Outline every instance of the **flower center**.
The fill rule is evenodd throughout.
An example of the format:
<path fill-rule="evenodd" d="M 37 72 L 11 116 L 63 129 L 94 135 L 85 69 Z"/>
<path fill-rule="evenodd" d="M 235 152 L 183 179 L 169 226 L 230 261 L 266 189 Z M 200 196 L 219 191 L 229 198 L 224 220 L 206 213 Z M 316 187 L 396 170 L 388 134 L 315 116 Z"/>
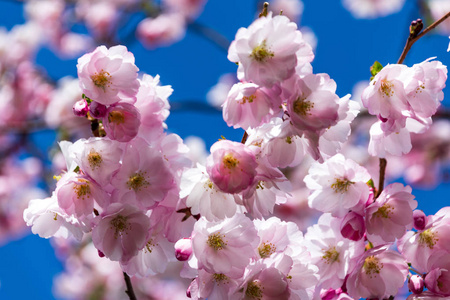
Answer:
<path fill-rule="evenodd" d="M 228 154 L 223 157 L 223 163 L 228 169 L 232 169 L 236 167 L 238 165 L 239 161 L 239 160 L 235 158 L 232 154 Z"/>
<path fill-rule="evenodd" d="M 259 253 L 261 257 L 261 258 L 265 258 L 270 257 L 270 255 L 274 253 L 276 251 L 276 247 L 274 244 L 270 243 L 263 243 L 258 249 Z"/>
<path fill-rule="evenodd" d="M 419 238 L 418 241 L 421 246 L 426 245 L 428 248 L 433 249 L 436 243 L 436 242 L 440 239 L 436 238 L 436 233 L 431 231 L 431 229 L 428 229 L 419 234 Z"/>
<path fill-rule="evenodd" d="M 238 102 L 241 104 L 245 104 L 246 102 L 251 103 L 253 102 L 256 97 L 255 95 L 249 95 L 251 96 L 246 97 L 248 96 L 244 96 L 241 101 L 242 102 Z"/>
<path fill-rule="evenodd" d="M 220 232 L 217 232 L 217 233 L 209 235 L 208 237 L 207 244 L 216 251 L 224 249 L 224 247 L 228 244 L 222 239 L 226 236 L 224 235 L 220 235 Z"/>
<path fill-rule="evenodd" d="M 355 183 L 345 178 L 336 178 L 335 184 L 334 182 L 331 186 L 331 187 L 335 192 L 336 193 L 340 193 L 342 194 L 347 192 L 350 186 L 351 185 Z"/>
<path fill-rule="evenodd" d="M 90 184 L 89 186 L 89 181 L 84 179 L 78 179 L 78 183 L 75 184 L 73 188 L 75 191 L 77 195 L 77 198 L 80 199 L 85 200 L 85 197 L 89 196 L 91 193 Z"/>
<path fill-rule="evenodd" d="M 115 229 L 115 237 L 117 240 L 117 237 L 132 228 L 130 226 L 127 222 L 127 217 L 120 215 L 119 215 L 110 221 L 111 226 Z"/>
<path fill-rule="evenodd" d="M 385 204 L 377 210 L 374 214 L 373 216 L 376 217 L 389 218 L 390 214 L 392 214 L 393 208 L 392 206 L 388 204 Z"/>
<path fill-rule="evenodd" d="M 375 256 L 370 256 L 365 259 L 363 266 L 363 267 L 367 276 L 368 274 L 371 279 L 375 274 L 379 274 L 381 269 L 383 268 L 383 263 L 380 263 L 378 259 L 379 258 L 373 257 Z"/>
<path fill-rule="evenodd" d="M 322 259 L 328 264 L 331 264 L 337 261 L 338 263 L 339 261 L 339 256 L 340 254 L 336 249 L 334 245 L 333 247 L 331 247 L 327 250 L 325 251 L 323 257 L 322 255 Z"/>
<path fill-rule="evenodd" d="M 392 88 L 394 87 L 394 84 L 389 81 L 385 79 L 382 79 L 381 81 L 380 92 L 388 97 L 390 97 L 394 95 L 394 92 Z"/>
<path fill-rule="evenodd" d="M 140 191 L 144 186 L 144 188 L 150 185 L 150 183 L 146 180 L 145 175 L 148 173 L 146 172 L 136 172 L 134 175 L 130 176 L 128 181 L 127 184 L 130 190 L 132 189 L 135 191 Z"/>
<path fill-rule="evenodd" d="M 314 107 L 314 103 L 310 102 L 311 101 L 306 101 L 300 97 L 294 102 L 294 106 L 293 108 L 295 113 L 302 116 L 311 115 L 311 114 L 309 111 Z"/>
<path fill-rule="evenodd" d="M 92 148 L 90 152 L 88 155 L 88 162 L 92 170 L 94 170 L 97 168 L 99 168 L 103 160 L 101 155 L 93 149 Z"/>
<path fill-rule="evenodd" d="M 246 293 L 245 291 L 246 296 L 252 299 L 258 299 L 258 300 L 262 299 L 263 293 L 262 294 L 262 289 L 259 282 L 255 280 L 248 283 Z"/>
<path fill-rule="evenodd" d="M 259 62 L 264 62 L 273 57 L 274 57 L 274 52 L 270 51 L 267 47 L 266 40 L 264 40 L 261 44 L 256 47 L 255 47 L 250 55 L 250 57 Z"/>
<path fill-rule="evenodd" d="M 109 113 L 108 120 L 110 123 L 121 124 L 125 122 L 125 117 L 123 113 L 119 111 L 112 111 Z"/>
<path fill-rule="evenodd" d="M 222 274 L 215 273 L 214 275 L 213 273 L 213 280 L 218 284 L 223 283 L 227 283 L 229 282 L 229 278 L 226 275 Z"/>
<path fill-rule="evenodd" d="M 102 69 L 99 73 L 96 72 L 95 74 L 91 76 L 91 80 L 93 81 L 94 85 L 105 90 L 105 89 L 111 82 L 110 80 L 111 76 L 110 74 Z"/>
<path fill-rule="evenodd" d="M 150 253 L 152 253 L 153 248 L 158 244 L 154 243 L 153 239 L 150 239 L 147 243 L 145 247 L 144 246 L 144 251 Z"/>

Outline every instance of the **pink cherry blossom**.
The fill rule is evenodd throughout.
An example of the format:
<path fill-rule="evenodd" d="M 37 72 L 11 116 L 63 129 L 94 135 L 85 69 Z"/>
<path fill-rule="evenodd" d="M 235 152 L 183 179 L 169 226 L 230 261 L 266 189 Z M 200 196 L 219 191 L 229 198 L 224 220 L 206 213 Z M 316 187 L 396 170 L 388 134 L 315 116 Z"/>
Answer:
<path fill-rule="evenodd" d="M 370 19 L 379 17 L 383 17 L 397 12 L 401 10 L 406 0 L 343 0 L 343 4 L 352 14 L 355 18 Z"/>
<path fill-rule="evenodd" d="M 263 17 L 256 20 L 247 28 L 243 28 L 239 29 L 234 40 L 230 46 L 229 50 L 228 59 L 233 62 L 239 62 L 238 78 L 262 86 L 270 87 L 274 84 L 290 77 L 294 74 L 296 65 L 308 63 L 312 61 L 314 56 L 311 47 L 303 40 L 302 36 L 295 23 L 289 21 L 287 17 L 278 15 L 273 17 L 271 13 L 266 17 Z"/>
<path fill-rule="evenodd" d="M 305 244 L 311 255 L 311 263 L 317 266 L 320 277 L 319 282 L 323 288 L 338 288 L 342 286 L 345 278 L 353 269 L 358 260 L 364 252 L 364 241 L 360 240 L 355 242 L 345 238 L 340 234 L 340 224 L 341 220 L 333 217 L 329 214 L 323 214 L 319 219 L 317 224 L 309 227 L 305 236 Z"/>
<path fill-rule="evenodd" d="M 370 175 L 366 169 L 360 166 L 351 159 L 346 159 L 342 154 L 338 154 L 325 161 L 323 164 L 315 163 L 310 167 L 309 174 L 303 179 L 307 186 L 311 190 L 311 194 L 308 198 L 309 206 L 324 212 L 331 212 L 333 215 L 342 217 L 350 210 L 355 210 L 360 203 L 365 204 L 369 197 L 369 187 L 366 183 L 371 179 Z"/>
<path fill-rule="evenodd" d="M 366 229 L 363 216 L 360 215 L 352 211 L 348 213 L 347 213 L 345 217 L 342 219 L 341 224 L 341 231 L 340 231 L 343 237 L 347 238 L 354 241 L 358 241 L 359 240 L 364 236 Z"/>
<path fill-rule="evenodd" d="M 392 295 L 396 295 L 405 282 L 408 272 L 408 266 L 404 258 L 397 252 L 379 247 L 366 251 L 347 280 L 347 291 L 350 296 L 357 299 L 362 298 L 376 298 L 381 299 L 390 297 Z"/>
<path fill-rule="evenodd" d="M 120 161 L 123 152 L 123 148 L 119 142 L 105 138 L 91 138 L 87 140 L 81 139 L 76 142 L 70 147 L 70 151 L 72 151 L 74 156 L 74 160 L 83 172 L 102 186 L 105 187 L 110 183 L 112 177 L 120 167 Z"/>
<path fill-rule="evenodd" d="M 228 193 L 238 193 L 249 187 L 253 182 L 256 175 L 256 171 L 257 163 L 253 152 L 243 144 L 226 140 L 221 140 L 212 145 L 211 150 L 211 155 L 207 158 L 206 169 L 212 182 L 222 191 Z"/>
<path fill-rule="evenodd" d="M 192 248 L 195 256 L 198 260 L 198 267 L 212 274 L 217 273 L 225 275 L 234 278 L 242 277 L 245 268 L 252 258 L 256 258 L 256 252 L 259 242 L 259 238 L 256 230 L 251 220 L 242 214 L 236 214 L 231 218 L 227 218 L 219 222 L 209 222 L 203 217 L 195 224 L 192 239 Z"/>
<path fill-rule="evenodd" d="M 262 88 L 252 83 L 238 83 L 233 85 L 223 106 L 223 117 L 229 126 L 233 126 L 235 128 L 242 128 L 246 130 L 249 128 L 254 128 L 268 121 L 269 119 L 280 111 L 281 101 L 279 95 L 281 91 L 278 86 L 275 85 L 272 89 Z"/>
<path fill-rule="evenodd" d="M 133 105 L 129 103 L 117 103 L 109 107 L 104 118 L 102 118 L 105 131 L 107 135 L 110 139 L 119 141 L 120 142 L 128 142 L 137 136 L 139 130 L 141 117 L 137 108 Z"/>
<path fill-rule="evenodd" d="M 365 216 L 368 239 L 375 245 L 377 245 L 395 241 L 396 238 L 400 238 L 409 230 L 413 227 L 413 211 L 417 206 L 417 201 L 413 200 L 414 196 L 411 194 L 412 190 L 409 186 L 404 186 L 400 183 L 394 183 L 387 186 L 376 200 L 366 208 L 366 214 Z"/>
<path fill-rule="evenodd" d="M 180 13 L 171 13 L 169 14 L 161 14 L 154 19 L 146 18 L 139 23 L 136 32 L 139 39 L 146 48 L 152 49 L 163 46 L 168 46 L 179 41 L 184 37 L 186 29 L 185 19 Z"/>
<path fill-rule="evenodd" d="M 64 174 L 62 178 L 58 181 L 55 192 L 59 206 L 69 215 L 73 214 L 81 219 L 84 217 L 91 216 L 95 205 L 94 200 L 98 205 L 103 206 L 107 198 L 106 194 L 102 189 L 102 188 L 85 176 L 77 174 L 73 172 L 69 172 Z"/>
<path fill-rule="evenodd" d="M 133 256 L 137 255 L 140 250 L 144 248 L 147 242 L 148 231 L 150 226 L 149 218 L 138 208 L 127 204 L 113 203 L 100 215 L 96 217 L 96 225 L 92 232 L 92 239 L 96 248 L 106 255 L 110 260 L 126 262 L 130 260 Z"/>
<path fill-rule="evenodd" d="M 226 193 L 222 192 L 211 180 L 203 166 L 197 164 L 197 168 L 188 169 L 183 173 L 180 188 L 180 198 L 186 198 L 186 205 L 190 208 L 193 215 L 199 214 L 204 217 L 209 221 L 216 221 L 224 219 L 226 217 L 231 218 L 238 211 L 238 207 L 237 203 L 240 202 L 238 195 Z"/>
<path fill-rule="evenodd" d="M 112 202 L 129 203 L 148 210 L 166 198 L 170 190 L 174 189 L 174 178 L 164 159 L 158 150 L 151 147 L 142 139 L 134 139 L 132 143 L 128 144 L 122 160 L 122 165 L 116 174 L 112 177 L 111 182 L 116 189 L 112 195 Z"/>
<path fill-rule="evenodd" d="M 317 131 L 325 129 L 336 124 L 338 120 L 339 98 L 335 93 L 336 89 L 336 83 L 326 74 L 311 74 L 301 78 L 298 76 L 294 76 L 283 84 L 283 92 L 287 99 L 287 110 L 294 127 L 302 131 L 306 130 L 313 131 Z"/>
<path fill-rule="evenodd" d="M 86 54 L 79 58 L 77 66 L 80 82 L 80 86 L 84 94 L 93 100 L 105 105 L 110 105 L 125 99 L 134 99 L 139 87 L 139 83 L 137 79 L 137 73 L 138 69 L 134 63 L 134 57 L 132 53 L 127 51 L 127 48 L 123 46 L 115 46 L 108 49 L 104 46 L 100 46 L 93 52 Z"/>

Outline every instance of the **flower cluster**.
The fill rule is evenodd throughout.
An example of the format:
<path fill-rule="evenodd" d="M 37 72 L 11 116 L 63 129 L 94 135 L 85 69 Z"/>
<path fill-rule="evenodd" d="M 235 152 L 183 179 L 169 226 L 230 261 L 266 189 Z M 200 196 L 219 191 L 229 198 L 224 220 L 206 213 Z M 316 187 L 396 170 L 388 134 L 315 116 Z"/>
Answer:
<path fill-rule="evenodd" d="M 166 272 L 177 258 L 181 277 L 188 279 L 187 296 L 194 299 L 384 299 L 396 295 L 407 279 L 412 292 L 419 295 L 425 286 L 432 295 L 450 296 L 448 271 L 450 256 L 448 207 L 429 217 L 417 210 L 411 187 L 396 182 L 376 189 L 369 170 L 339 152 L 350 134 L 350 124 L 359 113 L 359 105 L 347 96 L 340 98 L 336 93 L 336 83 L 326 74 L 314 74 L 311 64 L 314 54 L 295 24 L 288 17 L 265 12 L 247 28 L 240 28 L 229 49 L 228 58 L 238 64 L 237 77 L 239 81 L 232 86 L 223 105 L 223 116 L 228 125 L 246 130 L 242 143 L 221 139 L 211 146 L 209 155 L 195 163 L 191 158 L 195 156 L 177 135 L 167 133 L 165 121 L 169 114 L 171 87 L 159 85 L 159 76 L 139 75 L 133 54 L 124 46 L 100 47 L 80 58 L 77 65 L 79 89 L 70 88 L 81 95 L 73 107 L 73 114 L 90 122 L 94 137 L 59 143 L 67 169 L 56 177 L 58 181 L 51 197 L 31 200 L 23 215 L 26 222 L 40 237 L 73 238 L 86 243 L 80 263 L 99 274 L 94 283 L 113 290 L 116 278 L 100 283 L 106 272 L 120 268 L 126 274 L 140 278 Z M 385 153 L 400 154 L 410 152 L 410 132 L 419 133 L 431 126 L 431 116 L 438 111 L 448 70 L 440 62 L 427 60 L 410 68 L 402 65 L 390 65 L 379 71 L 362 95 L 363 105 L 380 120 L 372 126 L 369 153 L 382 157 Z M 297 224 L 273 216 L 277 208 L 290 206 L 301 190 L 305 191 L 309 207 L 323 213 L 316 224 L 309 226 L 304 235 Z M 196 14 L 188 2 L 166 0 L 167 7 L 185 4 L 184 11 L 190 18 Z M 105 261 L 104 269 L 95 267 L 91 261 Z M 61 278 L 60 289 L 68 289 Z"/>

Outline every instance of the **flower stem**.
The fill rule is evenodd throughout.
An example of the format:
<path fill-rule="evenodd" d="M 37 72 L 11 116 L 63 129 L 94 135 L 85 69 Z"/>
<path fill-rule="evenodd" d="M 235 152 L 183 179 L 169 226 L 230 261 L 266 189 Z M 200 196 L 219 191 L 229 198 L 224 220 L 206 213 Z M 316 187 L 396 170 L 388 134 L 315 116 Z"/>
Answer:
<path fill-rule="evenodd" d="M 426 28 L 426 29 L 419 33 L 414 33 L 416 32 L 411 31 L 404 48 L 402 53 L 397 63 L 398 64 L 402 64 L 407 54 L 411 48 L 414 43 L 430 31 L 432 30 L 445 20 L 450 17 L 450 12 L 449 12 L 442 17 Z"/>
<path fill-rule="evenodd" d="M 125 291 L 128 296 L 130 300 L 137 300 L 136 296 L 134 292 L 132 284 L 130 278 L 126 272 L 123 272 L 126 285 L 127 289 L 126 291 Z"/>
<path fill-rule="evenodd" d="M 387 160 L 384 158 L 380 158 L 379 161 L 379 166 L 380 172 L 378 189 L 376 194 L 375 199 L 379 197 L 379 196 L 383 190 L 384 187 L 385 173 L 386 168 L 387 164 Z"/>

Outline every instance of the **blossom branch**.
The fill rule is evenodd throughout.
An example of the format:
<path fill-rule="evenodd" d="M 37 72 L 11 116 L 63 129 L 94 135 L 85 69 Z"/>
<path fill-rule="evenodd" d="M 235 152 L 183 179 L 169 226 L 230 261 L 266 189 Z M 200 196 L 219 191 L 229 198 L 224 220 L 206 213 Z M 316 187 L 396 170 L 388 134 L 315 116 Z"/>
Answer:
<path fill-rule="evenodd" d="M 123 272 L 125 281 L 126 282 L 127 290 L 125 291 L 128 296 L 130 300 L 137 300 L 136 296 L 134 292 L 132 284 L 130 278 L 126 272 Z"/>
<path fill-rule="evenodd" d="M 384 158 L 380 158 L 379 162 L 380 170 L 379 182 L 378 189 L 376 194 L 375 199 L 378 198 L 382 191 L 383 191 L 385 178 L 385 173 L 387 164 L 387 160 Z"/>
<path fill-rule="evenodd" d="M 436 27 L 445 20 L 450 17 L 450 11 L 438 20 L 436 21 L 421 32 L 420 33 L 421 27 L 418 27 L 418 24 L 422 24 L 422 22 L 419 18 L 417 21 L 413 21 L 411 25 L 410 30 L 410 34 L 406 42 L 405 46 L 401 55 L 397 63 L 398 64 L 402 64 L 413 44 L 418 40 Z M 415 26 L 413 23 L 416 22 Z"/>

